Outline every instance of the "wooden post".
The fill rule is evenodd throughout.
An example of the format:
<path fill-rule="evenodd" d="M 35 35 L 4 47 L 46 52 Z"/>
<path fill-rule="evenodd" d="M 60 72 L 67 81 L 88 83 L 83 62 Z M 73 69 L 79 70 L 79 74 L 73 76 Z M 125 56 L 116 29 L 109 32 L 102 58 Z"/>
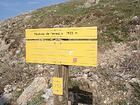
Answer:
<path fill-rule="evenodd" d="M 53 76 L 63 78 L 63 96 L 54 95 L 54 105 L 68 105 L 68 84 L 69 70 L 69 66 L 63 65 L 62 65 L 57 68 L 59 69 L 55 71 L 55 75 Z"/>

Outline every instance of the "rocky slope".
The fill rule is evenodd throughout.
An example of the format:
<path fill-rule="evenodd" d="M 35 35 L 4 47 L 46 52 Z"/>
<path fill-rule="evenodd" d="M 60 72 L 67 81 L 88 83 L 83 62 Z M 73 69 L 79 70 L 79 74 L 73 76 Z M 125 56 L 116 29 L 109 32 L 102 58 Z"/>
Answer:
<path fill-rule="evenodd" d="M 76 78 L 72 78 L 72 85 L 79 85 L 80 88 L 91 92 L 94 94 L 94 100 L 93 104 L 98 105 L 139 105 L 140 95 L 140 37 L 140 0 L 102 0 L 98 1 L 92 0 L 72 0 L 66 3 L 42 8 L 28 13 L 23 14 L 13 18 L 0 22 L 0 94 L 7 90 L 13 95 L 12 100 L 16 100 L 22 92 L 24 88 L 28 86 L 34 78 L 39 77 L 46 77 L 50 78 L 53 74 L 54 69 L 57 68 L 52 65 L 28 64 L 25 63 L 25 29 L 30 28 L 58 27 L 87 26 L 98 26 L 99 53 L 98 54 L 98 68 L 84 67 L 71 67 L 71 75 Z M 7 89 L 7 85 L 12 87 L 12 90 Z M 15 102 L 13 104 L 17 105 Z"/>

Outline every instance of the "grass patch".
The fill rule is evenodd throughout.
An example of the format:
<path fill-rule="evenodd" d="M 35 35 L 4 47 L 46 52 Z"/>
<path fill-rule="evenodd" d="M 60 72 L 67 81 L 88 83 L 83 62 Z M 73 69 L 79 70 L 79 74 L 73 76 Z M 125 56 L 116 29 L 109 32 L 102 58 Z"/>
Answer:
<path fill-rule="evenodd" d="M 33 98 L 31 99 L 33 100 L 29 101 L 27 105 L 41 105 L 43 102 L 44 101 L 42 97 L 40 96 L 44 93 L 42 91 L 40 92 Z"/>
<path fill-rule="evenodd" d="M 78 87 L 79 87 L 80 82 L 75 80 L 70 80 L 69 84 L 70 82 L 69 87 L 69 88 Z"/>

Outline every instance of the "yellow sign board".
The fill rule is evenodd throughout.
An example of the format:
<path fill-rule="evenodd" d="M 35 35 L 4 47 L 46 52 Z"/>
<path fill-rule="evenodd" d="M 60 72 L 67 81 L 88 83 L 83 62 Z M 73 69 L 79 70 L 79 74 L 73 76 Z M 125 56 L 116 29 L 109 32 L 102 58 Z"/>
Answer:
<path fill-rule="evenodd" d="M 35 29 L 27 29 L 26 32 L 26 39 L 57 39 L 61 38 L 66 39 L 97 39 L 97 27 L 78 27 L 76 28 L 51 28 Z"/>
<path fill-rule="evenodd" d="M 80 66 L 96 66 L 97 60 L 96 62 L 97 56 L 97 41 L 55 41 L 28 41 L 26 44 L 26 60 L 27 62 L 38 63 L 56 64 L 74 65 Z"/>
<path fill-rule="evenodd" d="M 86 66 L 97 66 L 97 39 L 96 41 L 97 35 L 97 28 L 95 27 L 88 27 L 86 28 L 61 28 L 39 29 L 30 29 L 26 30 L 26 61 L 30 63 L 43 63 L 52 64 L 67 65 Z M 57 33 L 61 32 L 64 34 L 62 35 L 54 36 L 51 34 L 50 34 L 47 36 L 46 36 L 42 34 L 41 33 L 54 33 L 53 32 Z M 71 35 L 65 34 L 68 32 L 73 32 L 73 33 L 77 32 L 77 34 Z M 36 33 L 40 33 L 41 34 L 40 35 L 38 34 Z M 89 40 L 86 39 L 89 38 Z"/>
<path fill-rule="evenodd" d="M 53 81 L 52 86 L 53 94 L 58 95 L 63 95 L 63 78 L 61 78 L 53 77 L 53 80 L 52 83 Z"/>

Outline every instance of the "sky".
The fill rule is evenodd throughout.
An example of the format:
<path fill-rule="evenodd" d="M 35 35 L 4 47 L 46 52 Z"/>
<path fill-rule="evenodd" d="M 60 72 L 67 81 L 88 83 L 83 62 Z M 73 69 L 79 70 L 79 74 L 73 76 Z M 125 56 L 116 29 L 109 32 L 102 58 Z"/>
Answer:
<path fill-rule="evenodd" d="M 67 1 L 68 0 L 0 0 L 0 20 L 4 20 L 6 19 L 20 14 L 26 12 L 40 8 L 45 6 L 49 6 L 50 5 L 59 3 Z"/>

